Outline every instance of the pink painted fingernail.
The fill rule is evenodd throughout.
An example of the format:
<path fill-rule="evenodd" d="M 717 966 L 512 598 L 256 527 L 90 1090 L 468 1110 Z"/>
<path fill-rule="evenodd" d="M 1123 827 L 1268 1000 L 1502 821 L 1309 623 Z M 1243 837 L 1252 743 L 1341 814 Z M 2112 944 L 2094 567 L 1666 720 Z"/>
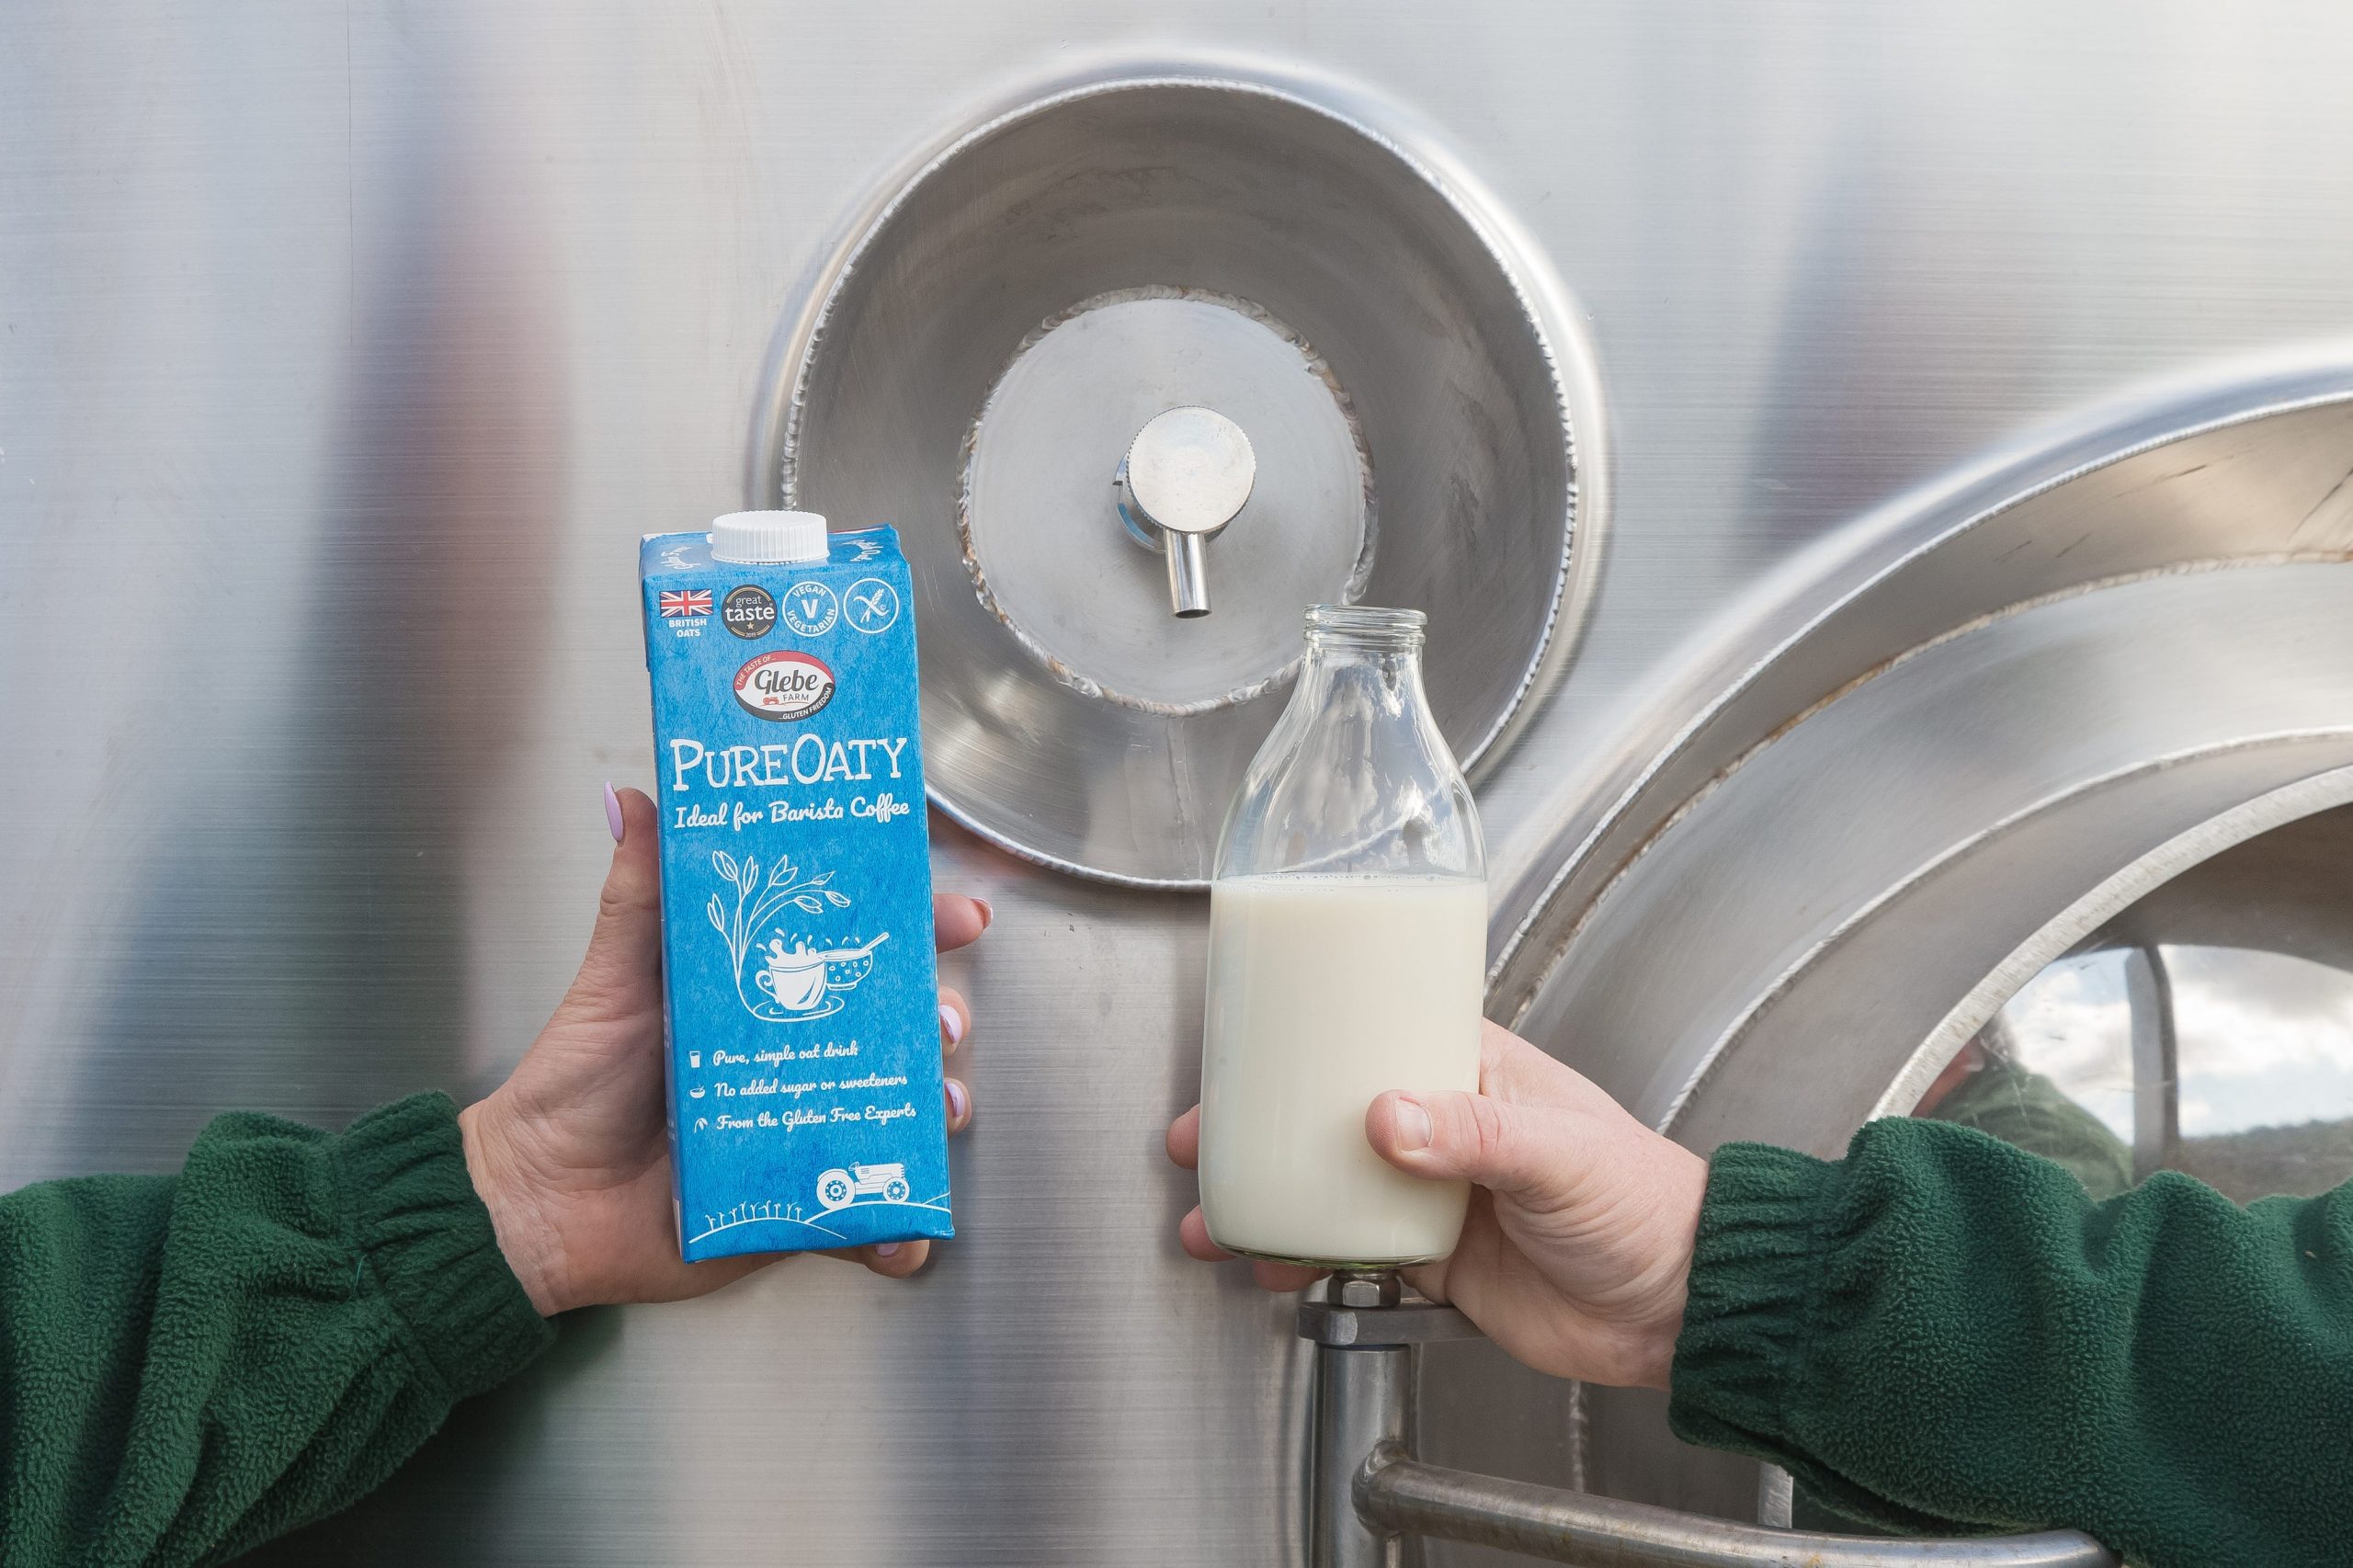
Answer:
<path fill-rule="evenodd" d="M 968 1089 L 959 1081 L 949 1077 L 945 1083 L 945 1091 L 951 1119 L 961 1121 L 970 1114 L 970 1104 Z"/>
<path fill-rule="evenodd" d="M 604 801 L 607 819 L 611 836 L 617 845 L 624 838 L 624 821 L 622 809 L 614 787 L 608 781 L 604 787 Z"/>
<path fill-rule="evenodd" d="M 872 1249 L 874 1256 L 879 1258 L 887 1258 L 894 1255 L 899 1250 L 900 1243 L 883 1243 L 875 1244 Z"/>
<path fill-rule="evenodd" d="M 977 905 L 981 913 L 984 931 L 994 923 L 994 910 L 989 902 L 983 899 L 974 898 L 971 901 Z"/>
<path fill-rule="evenodd" d="M 960 1044 L 964 1033 L 964 1025 L 959 1014 L 949 1006 L 942 1004 L 939 1008 L 943 1035 L 949 1045 Z"/>

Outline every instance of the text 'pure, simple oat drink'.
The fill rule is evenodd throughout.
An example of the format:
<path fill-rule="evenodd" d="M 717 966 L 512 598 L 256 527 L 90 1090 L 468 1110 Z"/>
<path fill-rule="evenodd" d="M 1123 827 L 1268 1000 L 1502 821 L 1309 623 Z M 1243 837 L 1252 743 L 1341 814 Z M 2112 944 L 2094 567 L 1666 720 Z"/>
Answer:
<path fill-rule="evenodd" d="M 656 751 L 671 1131 L 681 1256 L 690 1261 L 735 1254 L 827 1248 L 952 1234 L 910 579 L 891 528 L 828 534 L 822 517 L 774 512 L 724 516 L 709 534 L 649 535 L 640 552 Z"/>

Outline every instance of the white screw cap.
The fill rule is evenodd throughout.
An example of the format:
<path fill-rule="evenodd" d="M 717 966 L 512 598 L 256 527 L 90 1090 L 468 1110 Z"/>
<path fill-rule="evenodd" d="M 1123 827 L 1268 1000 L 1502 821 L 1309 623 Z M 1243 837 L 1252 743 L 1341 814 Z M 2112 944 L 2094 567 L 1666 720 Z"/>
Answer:
<path fill-rule="evenodd" d="M 738 512 L 715 517 L 710 537 L 713 560 L 740 563 L 781 563 L 822 560 L 828 554 L 827 521 L 821 514 L 779 510 Z"/>

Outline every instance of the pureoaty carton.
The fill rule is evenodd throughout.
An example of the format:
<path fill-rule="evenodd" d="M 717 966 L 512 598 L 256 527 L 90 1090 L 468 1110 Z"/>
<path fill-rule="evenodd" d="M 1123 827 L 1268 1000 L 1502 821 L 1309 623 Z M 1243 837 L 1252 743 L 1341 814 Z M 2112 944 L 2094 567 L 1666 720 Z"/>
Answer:
<path fill-rule="evenodd" d="M 911 586 L 892 529 L 832 533 L 811 513 L 745 513 L 718 519 L 711 533 L 648 536 L 640 558 L 656 756 L 669 1053 L 669 1107 L 680 1252 L 689 1261 L 743 1253 L 827 1248 L 952 1234 Z"/>

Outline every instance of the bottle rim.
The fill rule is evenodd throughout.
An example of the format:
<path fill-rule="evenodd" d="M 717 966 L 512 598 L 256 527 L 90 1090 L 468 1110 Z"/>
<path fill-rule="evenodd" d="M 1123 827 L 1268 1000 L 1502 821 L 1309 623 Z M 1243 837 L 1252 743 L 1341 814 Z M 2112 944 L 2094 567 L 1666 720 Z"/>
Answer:
<path fill-rule="evenodd" d="M 1341 642 L 1352 644 L 1405 649 L 1417 648 L 1422 643 L 1427 617 L 1415 609 L 1366 606 L 1324 604 L 1307 606 L 1304 614 L 1305 634 L 1311 642 Z"/>

